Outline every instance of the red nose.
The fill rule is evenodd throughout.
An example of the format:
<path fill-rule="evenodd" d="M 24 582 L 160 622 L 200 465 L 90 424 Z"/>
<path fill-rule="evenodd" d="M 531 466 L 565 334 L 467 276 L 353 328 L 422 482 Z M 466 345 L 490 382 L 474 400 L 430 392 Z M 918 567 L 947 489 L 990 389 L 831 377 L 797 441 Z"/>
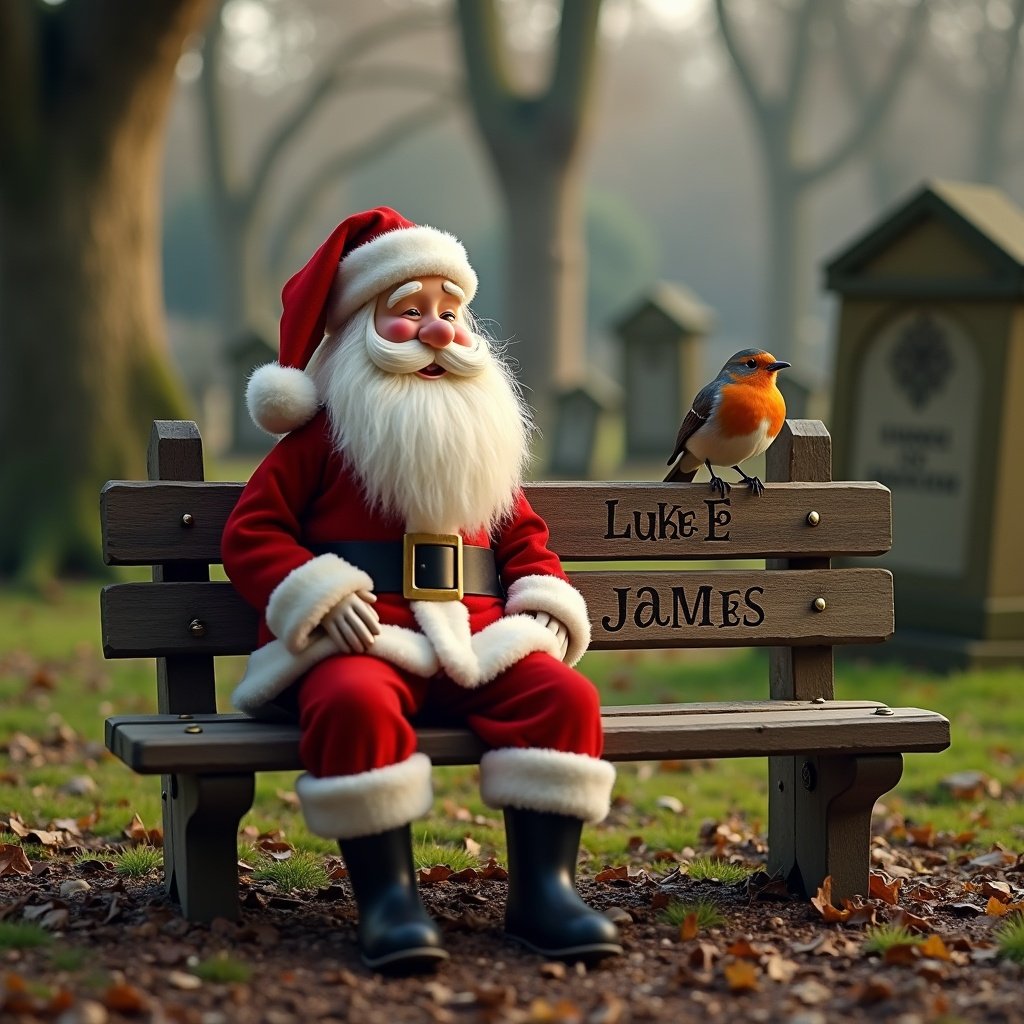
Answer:
<path fill-rule="evenodd" d="M 454 324 L 444 319 L 436 319 L 422 326 L 418 336 L 421 342 L 434 348 L 441 349 L 451 344 L 455 336 Z"/>

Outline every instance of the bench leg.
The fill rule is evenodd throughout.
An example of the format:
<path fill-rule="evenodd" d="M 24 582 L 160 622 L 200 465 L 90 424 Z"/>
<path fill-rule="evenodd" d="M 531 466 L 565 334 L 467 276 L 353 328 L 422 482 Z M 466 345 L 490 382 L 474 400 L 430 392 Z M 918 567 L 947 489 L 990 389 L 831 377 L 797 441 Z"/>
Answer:
<path fill-rule="evenodd" d="M 769 871 L 785 878 L 791 889 L 813 897 L 825 877 L 832 876 L 832 900 L 868 894 L 868 882 L 871 814 L 876 800 L 897 785 L 902 773 L 902 754 L 771 758 L 769 816 Z"/>
<path fill-rule="evenodd" d="M 237 832 L 240 819 L 251 807 L 254 794 L 254 774 L 202 775 L 181 774 L 164 777 L 164 837 L 165 887 L 171 899 L 179 903 L 186 920 L 207 923 L 217 917 L 236 919 L 239 913 L 237 855 Z"/>

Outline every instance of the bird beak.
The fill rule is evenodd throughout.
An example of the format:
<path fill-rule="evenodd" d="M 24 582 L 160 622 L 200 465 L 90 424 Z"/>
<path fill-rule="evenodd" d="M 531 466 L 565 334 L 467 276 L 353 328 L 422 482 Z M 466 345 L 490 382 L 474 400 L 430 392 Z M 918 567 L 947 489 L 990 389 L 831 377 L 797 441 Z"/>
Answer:
<path fill-rule="evenodd" d="M 782 369 L 791 367 L 791 363 L 784 361 L 775 361 L 765 366 L 765 369 L 769 371 L 777 371 Z"/>

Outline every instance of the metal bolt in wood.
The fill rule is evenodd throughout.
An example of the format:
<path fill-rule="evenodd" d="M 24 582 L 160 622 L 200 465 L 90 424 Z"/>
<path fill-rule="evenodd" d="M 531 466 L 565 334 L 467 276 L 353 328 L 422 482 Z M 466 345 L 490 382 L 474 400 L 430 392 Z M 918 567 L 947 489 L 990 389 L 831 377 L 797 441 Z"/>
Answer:
<path fill-rule="evenodd" d="M 192 619 L 189 624 L 188 629 L 191 635 L 195 637 L 201 637 L 205 635 L 206 631 L 206 626 L 200 619 Z"/>
<path fill-rule="evenodd" d="M 813 699 L 812 703 L 814 704 L 821 705 L 826 703 L 826 697 L 818 696 Z"/>
<path fill-rule="evenodd" d="M 813 602 L 812 606 L 816 612 L 823 612 L 827 606 L 826 600 L 822 597 L 818 597 Z"/>
<path fill-rule="evenodd" d="M 202 733 L 203 731 L 202 727 L 198 725 L 191 725 L 184 728 L 185 733 L 194 734 Z"/>
<path fill-rule="evenodd" d="M 181 525 L 186 528 L 192 527 L 194 524 L 194 519 L 191 513 L 184 513 L 181 517 Z"/>
<path fill-rule="evenodd" d="M 191 720 L 194 716 L 191 714 L 185 714 L 183 713 L 178 715 L 179 720 Z"/>
<path fill-rule="evenodd" d="M 880 716 L 891 716 L 895 714 L 895 712 L 892 708 L 884 706 L 875 708 L 873 714 Z"/>
<path fill-rule="evenodd" d="M 807 513 L 806 520 L 809 526 L 814 527 L 820 523 L 821 517 L 818 511 L 812 510 Z"/>

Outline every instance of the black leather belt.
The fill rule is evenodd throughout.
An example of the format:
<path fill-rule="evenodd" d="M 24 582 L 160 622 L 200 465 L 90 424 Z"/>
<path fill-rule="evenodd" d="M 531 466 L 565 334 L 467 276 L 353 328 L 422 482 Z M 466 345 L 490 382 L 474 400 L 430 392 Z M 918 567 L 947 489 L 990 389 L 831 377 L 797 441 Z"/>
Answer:
<path fill-rule="evenodd" d="M 406 534 L 402 541 L 347 541 L 308 545 L 315 554 L 336 554 L 373 577 L 375 591 L 401 593 L 411 600 L 457 601 L 465 594 L 503 597 L 493 550 L 489 548 L 463 544 L 459 535 L 423 534 Z"/>

